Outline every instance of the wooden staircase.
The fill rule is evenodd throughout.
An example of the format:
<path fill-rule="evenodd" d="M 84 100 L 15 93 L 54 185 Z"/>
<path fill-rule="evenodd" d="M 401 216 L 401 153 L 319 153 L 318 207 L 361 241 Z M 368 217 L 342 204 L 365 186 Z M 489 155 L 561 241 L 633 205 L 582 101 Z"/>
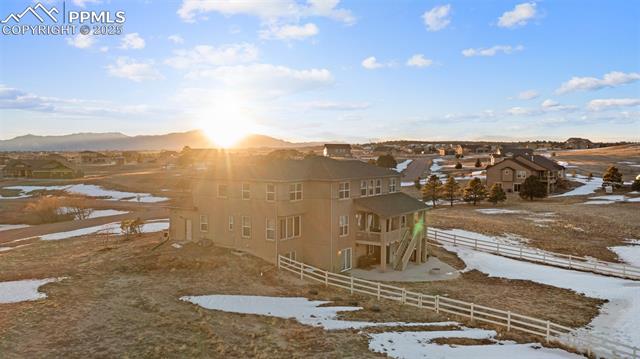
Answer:
<path fill-rule="evenodd" d="M 402 238 L 398 247 L 394 254 L 394 258 L 393 267 L 396 270 L 404 270 L 407 266 L 412 253 L 416 249 L 416 245 L 418 241 L 419 235 L 413 236 L 412 237 L 411 232 L 408 228 L 402 233 Z"/>

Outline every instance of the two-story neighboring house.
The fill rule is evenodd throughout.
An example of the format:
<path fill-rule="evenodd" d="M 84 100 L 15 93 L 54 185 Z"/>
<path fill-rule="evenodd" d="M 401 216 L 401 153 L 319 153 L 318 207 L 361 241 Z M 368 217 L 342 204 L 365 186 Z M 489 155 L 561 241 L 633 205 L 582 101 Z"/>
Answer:
<path fill-rule="evenodd" d="M 565 174 L 565 168 L 554 161 L 543 156 L 535 155 L 514 155 L 516 156 L 506 158 L 495 164 L 488 166 L 486 170 L 487 174 L 487 186 L 490 187 L 497 183 L 501 185 L 506 192 L 519 192 L 522 184 L 526 178 L 532 175 L 537 176 L 539 180 L 545 184 L 547 188 L 547 193 L 551 193 L 555 191 L 558 178 L 564 178 Z"/>
<path fill-rule="evenodd" d="M 326 157 L 337 157 L 350 158 L 352 157 L 351 148 L 351 144 L 325 144 L 323 148 L 323 155 Z"/>
<path fill-rule="evenodd" d="M 172 209 L 170 235 L 178 240 L 210 240 L 216 245 L 248 252 L 274 263 L 279 255 L 285 255 L 324 269 L 338 272 L 348 270 L 355 266 L 359 257 L 366 256 L 377 261 L 383 271 L 390 267 L 403 269 L 410 257 L 419 262 L 423 257 L 425 243 L 422 234 L 413 235 L 413 225 L 424 220 L 424 214 L 427 207 L 423 202 L 400 192 L 400 176 L 397 172 L 354 160 L 338 160 L 312 155 L 304 159 L 270 159 L 266 158 L 222 159 L 210 173 L 194 181 L 192 192 L 194 207 Z"/>

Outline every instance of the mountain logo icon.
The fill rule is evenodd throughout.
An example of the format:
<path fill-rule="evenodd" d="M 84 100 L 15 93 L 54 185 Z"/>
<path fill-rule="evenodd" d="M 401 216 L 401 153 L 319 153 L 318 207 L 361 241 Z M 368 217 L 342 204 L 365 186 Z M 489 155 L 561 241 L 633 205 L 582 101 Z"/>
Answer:
<path fill-rule="evenodd" d="M 42 23 L 46 22 L 45 21 L 45 15 L 53 21 L 57 23 L 58 19 L 54 15 L 58 14 L 59 10 L 55 7 L 51 7 L 51 9 L 47 9 L 45 6 L 39 3 L 33 6 L 29 6 L 23 11 L 19 13 L 12 13 L 7 16 L 4 20 L 0 21 L 2 24 L 9 23 L 12 19 L 15 23 L 19 23 L 23 17 L 30 13 Z M 40 14 L 39 11 L 43 13 L 45 14 Z"/>

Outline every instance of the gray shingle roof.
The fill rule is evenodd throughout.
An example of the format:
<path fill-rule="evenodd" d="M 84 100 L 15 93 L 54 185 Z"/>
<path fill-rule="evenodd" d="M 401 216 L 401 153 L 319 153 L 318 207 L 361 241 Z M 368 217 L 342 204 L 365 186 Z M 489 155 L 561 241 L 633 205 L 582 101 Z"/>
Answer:
<path fill-rule="evenodd" d="M 391 217 L 427 209 L 429 207 L 424 203 L 402 192 L 395 192 L 397 193 L 368 197 L 355 198 L 354 203 L 358 206 L 368 209 L 382 217 Z"/>
<path fill-rule="evenodd" d="M 311 156 L 300 160 L 294 159 L 260 158 L 220 158 L 207 177 L 217 179 L 255 180 L 264 181 L 288 181 L 325 180 L 331 181 L 338 180 L 398 176 L 397 172 L 366 163 L 358 160 L 340 160 L 319 156 Z"/>

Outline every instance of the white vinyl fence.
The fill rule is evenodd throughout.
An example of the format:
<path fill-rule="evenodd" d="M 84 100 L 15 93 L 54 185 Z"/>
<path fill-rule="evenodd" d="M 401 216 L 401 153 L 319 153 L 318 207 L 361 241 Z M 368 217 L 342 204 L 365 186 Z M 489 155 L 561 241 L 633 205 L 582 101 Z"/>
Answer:
<path fill-rule="evenodd" d="M 587 271 L 605 275 L 631 279 L 640 280 L 640 267 L 619 263 L 606 262 L 590 258 L 569 255 L 536 249 L 520 245 L 508 244 L 467 237 L 444 232 L 431 228 L 427 228 L 427 240 L 433 243 L 444 245 L 450 245 L 469 248 L 475 250 L 523 260 L 575 270 Z"/>
<path fill-rule="evenodd" d="M 307 279 L 322 283 L 326 286 L 331 286 L 348 290 L 351 294 L 358 293 L 373 296 L 379 300 L 386 299 L 395 301 L 418 308 L 451 314 L 475 321 L 490 323 L 504 327 L 508 330 L 515 330 L 543 337 L 547 341 L 556 341 L 582 352 L 600 358 L 640 358 L 640 349 L 596 336 L 585 339 L 571 335 L 573 329 L 552 322 L 522 315 L 514 312 L 501 310 L 437 295 L 430 295 L 409 291 L 403 288 L 326 271 L 288 258 L 280 255 L 278 259 L 278 268 L 294 273 L 302 280 Z"/>

